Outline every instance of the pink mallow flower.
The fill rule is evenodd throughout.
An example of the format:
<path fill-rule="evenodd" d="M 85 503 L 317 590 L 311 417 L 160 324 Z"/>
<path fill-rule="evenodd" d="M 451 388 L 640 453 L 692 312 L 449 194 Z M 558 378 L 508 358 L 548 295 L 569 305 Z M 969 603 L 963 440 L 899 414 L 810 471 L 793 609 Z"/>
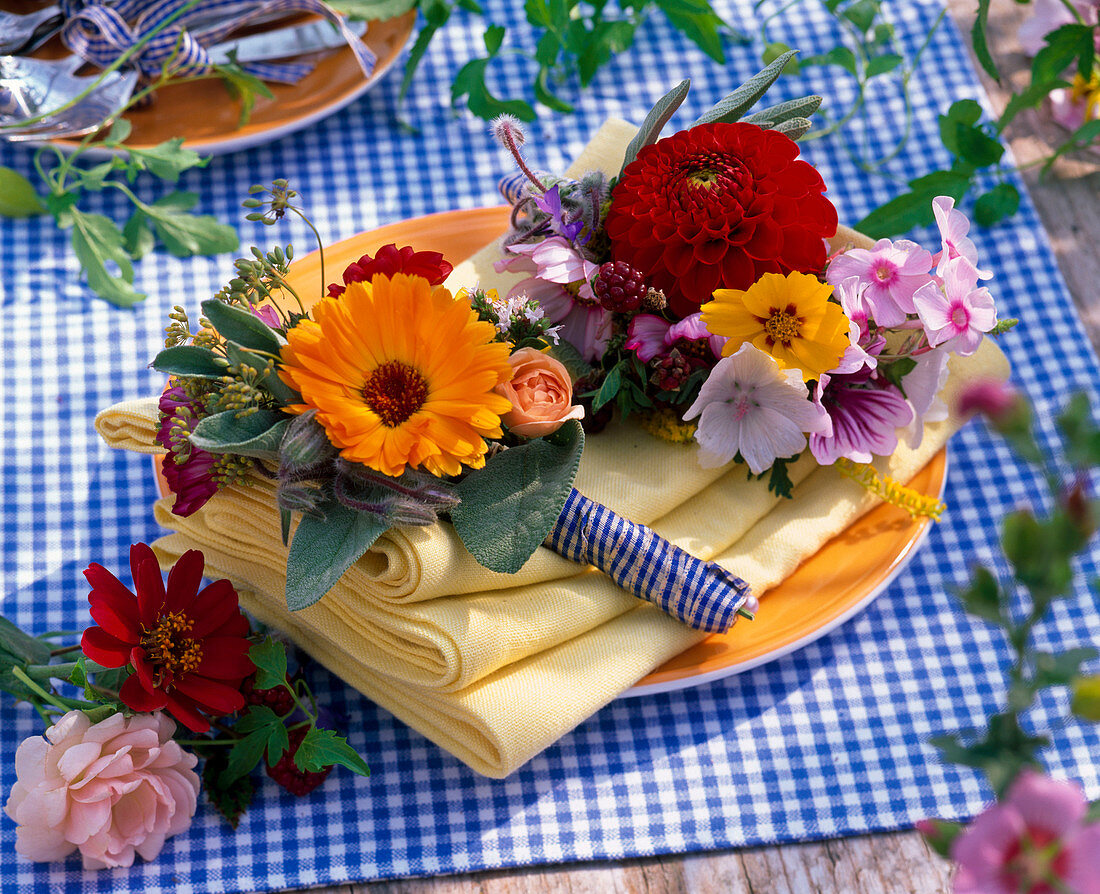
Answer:
<path fill-rule="evenodd" d="M 859 289 L 853 292 L 853 312 L 857 318 L 871 318 L 879 327 L 892 327 L 905 322 L 907 314 L 916 313 L 912 300 L 915 291 L 928 282 L 932 264 L 932 254 L 910 241 L 881 239 L 870 249 L 852 249 L 835 257 L 829 265 L 826 274 L 827 281 L 836 287 L 851 277 L 857 277 Z"/>
<path fill-rule="evenodd" d="M 913 412 L 905 398 L 895 386 L 874 376 L 871 370 L 866 369 L 858 373 L 838 376 L 821 375 L 816 386 L 815 401 L 831 421 L 827 429 L 810 434 L 809 445 L 812 454 L 821 465 L 830 465 L 842 457 L 857 462 L 870 462 L 876 456 L 889 456 L 897 449 L 898 429 L 908 424 L 913 418 Z"/>
<path fill-rule="evenodd" d="M 978 269 L 978 259 L 977 250 L 972 240 L 968 236 L 970 221 L 965 214 L 954 208 L 954 198 L 946 196 L 940 196 L 933 199 L 932 205 L 934 215 L 941 238 L 941 250 L 934 259 L 937 266 L 937 275 L 943 276 L 946 263 L 958 257 L 964 257 L 975 267 L 979 279 L 989 279 L 993 276 L 992 272 Z"/>
<path fill-rule="evenodd" d="M 515 256 L 502 258 L 494 264 L 496 270 L 533 274 L 519 283 L 509 293 L 509 299 L 522 294 L 538 302 L 549 319 L 561 325 L 560 336 L 574 346 L 588 362 L 595 361 L 602 357 L 612 331 L 612 314 L 601 306 L 591 287 L 591 280 L 598 268 L 563 237 L 553 236 L 534 243 L 514 243 L 505 248 Z"/>
<path fill-rule="evenodd" d="M 85 870 L 132 866 L 135 853 L 150 861 L 159 854 L 167 838 L 187 830 L 195 813 L 200 782 L 194 770 L 198 759 L 171 739 L 176 725 L 161 712 L 127 717 L 117 713 L 93 725 L 84 713 L 73 710 L 62 717 L 41 736 L 30 737 L 19 745 L 15 757 L 16 780 L 4 809 L 17 824 L 15 850 L 36 862 L 60 860 L 79 849 Z"/>
<path fill-rule="evenodd" d="M 646 363 L 655 358 L 667 356 L 675 347 L 685 354 L 693 356 L 702 353 L 710 353 L 715 358 L 720 358 L 722 349 L 727 339 L 721 336 L 713 335 L 702 322 L 702 313 L 696 312 L 674 323 L 670 323 L 661 317 L 650 314 L 638 314 L 632 318 L 628 328 L 628 337 L 624 346 L 636 352 L 640 360 Z M 705 346 L 709 346 L 709 352 L 704 351 Z"/>
<path fill-rule="evenodd" d="M 952 842 L 951 855 L 958 866 L 954 881 L 954 894 L 1053 894 L 1064 891 L 1080 894 L 1100 894 L 1100 824 L 1082 825 L 1088 806 L 1082 788 L 1075 782 L 1054 780 L 1031 769 L 1025 769 L 1011 785 L 1004 800 L 983 812 Z"/>
<path fill-rule="evenodd" d="M 986 287 L 977 288 L 978 274 L 972 263 L 963 256 L 947 262 L 944 268 L 942 286 L 934 282 L 929 282 L 914 294 L 914 303 L 931 347 L 943 345 L 962 356 L 968 356 L 976 351 L 984 336 L 998 322 L 992 296 Z"/>
<path fill-rule="evenodd" d="M 719 361 L 701 387 L 699 395 L 685 415 L 685 419 L 700 418 L 695 436 L 701 447 L 698 463 L 706 469 L 729 463 L 739 452 L 753 474 L 761 474 L 778 458 L 796 455 L 806 448 L 806 432 L 827 431 L 830 422 L 822 409 L 810 400 L 808 390 L 798 369 L 781 369 L 772 357 L 746 342 L 736 353 Z"/>

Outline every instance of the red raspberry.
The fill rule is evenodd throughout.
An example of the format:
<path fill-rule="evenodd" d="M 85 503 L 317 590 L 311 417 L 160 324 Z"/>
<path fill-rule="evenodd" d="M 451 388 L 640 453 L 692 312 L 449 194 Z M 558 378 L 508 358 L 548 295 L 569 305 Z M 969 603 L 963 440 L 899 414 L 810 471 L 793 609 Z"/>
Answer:
<path fill-rule="evenodd" d="M 668 355 L 652 362 L 653 371 L 649 381 L 663 391 L 677 391 L 687 380 L 695 368 L 689 359 L 674 348 Z"/>
<path fill-rule="evenodd" d="M 631 313 L 638 310 L 647 294 L 648 288 L 641 273 L 627 263 L 619 261 L 609 261 L 600 266 L 593 284 L 593 288 L 595 295 L 605 309 L 613 312 L 624 313 Z"/>
<path fill-rule="evenodd" d="M 269 707 L 280 717 L 286 715 L 294 706 L 294 700 L 290 693 L 285 687 L 281 686 L 271 689 L 255 689 L 255 673 L 244 681 L 241 691 L 247 705 L 260 705 Z"/>
<path fill-rule="evenodd" d="M 294 757 L 309 728 L 307 725 L 289 731 L 289 747 L 274 766 L 267 766 L 266 773 L 286 790 L 297 796 L 305 796 L 323 783 L 332 770 L 330 766 L 319 772 L 308 772 L 300 770 L 294 762 Z"/>

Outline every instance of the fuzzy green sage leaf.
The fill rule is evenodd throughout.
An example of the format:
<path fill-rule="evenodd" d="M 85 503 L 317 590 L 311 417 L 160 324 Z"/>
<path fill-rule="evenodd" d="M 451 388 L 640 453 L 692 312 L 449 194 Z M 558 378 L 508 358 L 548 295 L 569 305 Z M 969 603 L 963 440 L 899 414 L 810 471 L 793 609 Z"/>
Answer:
<path fill-rule="evenodd" d="M 744 114 L 761 99 L 778 78 L 787 63 L 796 54 L 793 50 L 784 53 L 697 119 L 692 126 L 720 122 L 738 122 Z"/>
<path fill-rule="evenodd" d="M 30 664 L 47 664 L 50 659 L 50 646 L 45 642 L 26 633 L 7 619 L 0 616 L 0 648 L 23 662 Z"/>
<path fill-rule="evenodd" d="M 628 145 L 622 167 L 622 171 L 636 158 L 641 149 L 655 142 L 666 124 L 685 99 L 690 89 L 690 80 L 686 79 L 660 98 L 647 115 L 635 136 Z"/>
<path fill-rule="evenodd" d="M 238 419 L 238 411 L 230 410 L 205 417 L 198 422 L 191 434 L 189 439 L 194 446 L 211 453 L 227 453 L 263 459 L 273 459 L 277 457 L 281 441 L 290 421 L 284 412 L 262 409 Z"/>
<path fill-rule="evenodd" d="M 288 608 L 293 611 L 301 610 L 315 603 L 331 590 L 346 570 L 365 553 L 389 527 L 388 523 L 369 513 L 351 510 L 334 501 L 329 501 L 322 508 L 324 518 L 303 516 L 295 533 L 288 553 L 286 595 Z"/>
<path fill-rule="evenodd" d="M 228 305 L 215 299 L 207 299 L 201 303 L 202 311 L 222 336 L 246 349 L 272 354 L 278 356 L 285 341 L 272 329 L 252 313 L 240 307 Z"/>
<path fill-rule="evenodd" d="M 497 453 L 482 469 L 470 473 L 455 489 L 461 501 L 451 512 L 452 522 L 465 546 L 481 565 L 499 573 L 516 573 L 548 536 L 557 520 L 573 486 L 584 443 L 583 429 L 572 419 L 551 435 Z"/>
<path fill-rule="evenodd" d="M 151 364 L 154 369 L 172 375 L 210 379 L 218 379 L 226 375 L 227 363 L 208 349 L 192 345 L 180 345 L 164 349 L 158 353 Z"/>

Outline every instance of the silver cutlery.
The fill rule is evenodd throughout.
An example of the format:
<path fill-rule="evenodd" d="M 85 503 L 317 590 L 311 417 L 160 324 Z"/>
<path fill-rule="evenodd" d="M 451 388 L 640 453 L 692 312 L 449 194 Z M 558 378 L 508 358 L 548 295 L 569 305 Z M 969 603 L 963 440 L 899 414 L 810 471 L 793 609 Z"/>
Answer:
<path fill-rule="evenodd" d="M 0 10 L 0 54 L 22 54 L 29 53 L 40 46 L 61 29 L 64 20 L 61 11 L 56 4 L 45 8 L 22 15 Z"/>

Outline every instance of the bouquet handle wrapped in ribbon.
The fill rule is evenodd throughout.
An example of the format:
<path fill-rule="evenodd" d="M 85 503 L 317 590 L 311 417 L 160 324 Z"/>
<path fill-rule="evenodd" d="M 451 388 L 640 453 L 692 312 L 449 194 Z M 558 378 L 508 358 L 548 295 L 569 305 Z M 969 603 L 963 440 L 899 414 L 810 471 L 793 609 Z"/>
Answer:
<path fill-rule="evenodd" d="M 698 559 L 658 535 L 648 527 L 628 521 L 604 505 L 594 502 L 573 489 L 550 535 L 543 544 L 571 561 L 593 565 L 610 576 L 621 588 L 650 603 L 695 629 L 710 632 L 725 632 L 735 621 L 738 614 L 752 598 L 747 583 L 720 565 Z"/>

